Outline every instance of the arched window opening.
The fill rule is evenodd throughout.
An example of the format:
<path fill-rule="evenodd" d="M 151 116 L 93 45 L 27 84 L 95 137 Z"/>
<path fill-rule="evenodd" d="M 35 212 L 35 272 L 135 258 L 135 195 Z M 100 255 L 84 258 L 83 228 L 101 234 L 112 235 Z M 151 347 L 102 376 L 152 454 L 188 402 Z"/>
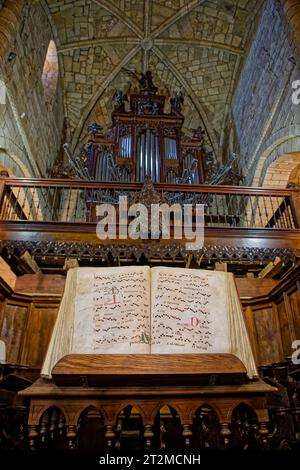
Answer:
<path fill-rule="evenodd" d="M 44 65 L 43 70 L 42 76 L 42 80 L 46 101 L 51 107 L 55 97 L 57 87 L 58 77 L 58 60 L 57 49 L 55 44 L 52 39 L 49 44 Z"/>

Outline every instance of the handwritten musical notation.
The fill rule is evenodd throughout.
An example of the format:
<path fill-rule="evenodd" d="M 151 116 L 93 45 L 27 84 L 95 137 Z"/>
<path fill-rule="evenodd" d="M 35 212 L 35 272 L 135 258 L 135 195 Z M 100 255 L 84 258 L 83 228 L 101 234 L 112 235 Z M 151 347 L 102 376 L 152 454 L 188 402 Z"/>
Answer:
<path fill-rule="evenodd" d="M 97 354 L 114 353 L 194 353 L 227 351 L 229 346 L 228 339 L 229 334 L 226 309 L 226 293 L 221 273 L 212 273 L 208 271 L 198 272 L 180 269 L 137 267 L 120 268 L 101 268 L 83 272 L 78 282 L 78 292 L 76 292 L 76 314 L 74 342 L 74 351 L 78 345 L 80 352 Z M 222 309 L 222 322 L 218 321 Z"/>
<path fill-rule="evenodd" d="M 147 271 L 133 271 L 110 273 L 95 273 L 92 280 L 91 293 L 93 300 L 93 353 L 103 352 L 103 346 L 110 350 L 113 348 L 120 349 L 121 344 L 128 347 L 129 351 L 134 352 L 136 346 L 143 346 L 149 348 L 146 352 L 150 352 L 150 337 L 149 333 L 150 329 L 150 320 L 149 316 L 150 306 L 150 299 L 147 275 Z"/>
<path fill-rule="evenodd" d="M 212 324 L 210 304 L 212 295 L 211 285 L 209 276 L 204 275 L 200 276 L 195 275 L 188 271 L 184 274 L 180 269 L 180 273 L 173 273 L 169 270 L 161 270 L 156 273 L 155 288 L 152 297 L 152 317 L 151 340 L 151 350 L 155 353 L 188 351 L 192 353 L 205 352 L 211 351 L 212 343 Z"/>

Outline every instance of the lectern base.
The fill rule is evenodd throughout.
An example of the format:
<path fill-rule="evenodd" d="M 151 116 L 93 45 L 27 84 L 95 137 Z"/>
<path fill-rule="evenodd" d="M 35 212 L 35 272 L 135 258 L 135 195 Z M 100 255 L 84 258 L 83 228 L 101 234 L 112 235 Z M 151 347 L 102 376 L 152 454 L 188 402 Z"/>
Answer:
<path fill-rule="evenodd" d="M 53 368 L 53 380 L 40 379 L 31 386 L 20 393 L 30 399 L 29 428 L 30 447 L 40 447 L 45 440 L 50 426 L 60 425 L 60 431 L 64 432 L 70 449 L 78 447 L 80 426 L 80 420 L 86 410 L 96 410 L 93 416 L 98 416 L 102 423 L 104 440 L 103 447 L 110 450 L 121 445 L 118 436 L 122 431 L 122 420 L 131 406 L 139 416 L 140 428 L 139 433 L 142 437 L 144 448 L 159 448 L 164 445 L 162 435 L 167 427 L 157 421 L 158 415 L 163 423 L 161 410 L 167 405 L 169 410 L 173 410 L 171 419 L 177 420 L 179 436 L 186 448 L 197 448 L 207 444 L 205 434 L 210 425 L 205 423 L 205 417 L 211 409 L 216 418 L 214 433 L 220 437 L 214 441 L 219 447 L 232 445 L 236 437 L 232 422 L 237 417 L 239 428 L 244 437 L 242 414 L 249 410 L 249 416 L 244 423 L 252 442 L 256 440 L 258 446 L 266 446 L 268 434 L 268 414 L 266 400 L 266 394 L 276 390 L 260 380 L 247 381 L 244 370 L 239 362 L 235 363 L 238 382 L 244 377 L 244 383 L 220 383 L 222 375 L 228 380 L 223 362 L 209 370 L 208 363 L 195 365 L 194 374 L 190 373 L 195 354 L 181 358 L 182 364 L 186 363 L 186 368 L 176 363 L 178 357 L 169 355 L 164 356 L 164 366 L 158 367 L 161 358 L 148 356 L 146 364 L 143 357 L 127 356 L 127 364 L 124 363 L 125 357 L 115 356 L 66 357 Z M 47 413 L 52 409 L 57 410 L 59 417 L 51 419 Z M 209 384 L 211 375 L 216 376 L 214 384 Z M 196 425 L 197 419 L 202 422 L 200 432 Z M 243 413 L 235 413 L 242 405 Z M 127 429 L 127 437 L 135 430 Z M 136 370 L 132 369 L 135 360 Z M 168 377 L 171 383 L 166 384 Z M 204 407 L 206 411 L 199 413 Z M 236 374 L 231 370 L 232 377 Z M 179 378 L 176 384 L 176 374 Z M 203 378 L 200 371 L 201 366 Z"/>

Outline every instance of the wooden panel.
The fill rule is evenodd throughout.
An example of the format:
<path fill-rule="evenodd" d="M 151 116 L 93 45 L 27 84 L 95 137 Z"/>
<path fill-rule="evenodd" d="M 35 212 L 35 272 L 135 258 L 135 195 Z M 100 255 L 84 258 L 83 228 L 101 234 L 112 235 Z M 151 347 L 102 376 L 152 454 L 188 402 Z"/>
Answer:
<path fill-rule="evenodd" d="M 254 315 L 252 310 L 250 306 L 249 306 L 244 309 L 244 317 L 249 337 L 254 357 L 257 367 L 259 364 L 259 352 L 257 340 L 257 332 L 256 325 L 254 319 Z"/>
<path fill-rule="evenodd" d="M 235 356 L 231 354 L 131 354 L 102 354 L 92 355 L 82 354 L 78 355 L 68 355 L 58 361 L 51 372 L 56 383 L 64 385 L 68 384 L 79 385 L 84 381 L 93 386 L 104 385 L 136 385 L 143 384 L 160 385 L 217 384 L 227 384 L 242 383 L 247 380 L 246 369 L 242 362 Z"/>
<path fill-rule="evenodd" d="M 57 314 L 59 301 L 63 291 L 66 276 L 54 275 L 31 274 L 18 277 L 15 293 L 2 287 L 1 292 L 2 298 L 9 297 L 9 299 L 0 304 L 0 339 L 4 339 L 7 345 L 8 361 L 41 367 Z M 300 283 L 296 290 L 299 269 L 296 267 L 294 272 L 280 282 L 269 279 L 235 279 L 241 297 L 243 297 L 244 313 L 249 335 L 257 365 L 268 364 L 279 361 L 291 354 L 291 331 L 295 331 L 296 338 L 300 339 Z M 287 308 L 293 325 L 289 324 Z"/>
<path fill-rule="evenodd" d="M 259 353 L 259 365 L 266 365 L 282 360 L 281 342 L 280 333 L 276 324 L 274 307 L 270 306 L 255 311 L 254 315 L 257 333 L 257 346 Z"/>
<path fill-rule="evenodd" d="M 292 352 L 292 350 L 291 346 L 292 342 L 290 332 L 290 330 L 286 308 L 286 304 L 283 298 L 282 300 L 277 306 L 280 329 L 282 341 L 283 351 L 284 357 L 290 356 Z"/>
<path fill-rule="evenodd" d="M 58 311 L 58 307 L 33 307 L 30 312 L 25 338 L 22 350 L 22 361 L 25 363 L 35 367 L 41 367 L 45 356 L 52 332 Z"/>
<path fill-rule="evenodd" d="M 16 281 L 15 292 L 20 293 L 29 293 L 31 294 L 36 293 L 55 294 L 62 295 L 64 288 L 66 277 L 61 275 L 54 275 L 32 274 L 24 274 L 26 275 L 19 276 Z"/>
<path fill-rule="evenodd" d="M 0 339 L 4 341 L 6 345 L 6 361 L 12 363 L 20 363 L 20 352 L 22 344 L 23 336 L 24 329 L 26 324 L 28 307 L 16 304 L 10 304 L 5 301 L 1 312 L 0 323 Z"/>
<path fill-rule="evenodd" d="M 271 279 L 265 278 L 267 279 L 249 278 L 235 278 L 237 288 L 240 298 L 253 298 L 268 295 L 271 290 L 278 284 L 278 281 Z"/>
<path fill-rule="evenodd" d="M 294 322 L 294 326 L 297 340 L 298 339 L 300 339 L 300 293 L 298 289 L 289 296 L 290 300 L 290 304 L 292 312 Z"/>

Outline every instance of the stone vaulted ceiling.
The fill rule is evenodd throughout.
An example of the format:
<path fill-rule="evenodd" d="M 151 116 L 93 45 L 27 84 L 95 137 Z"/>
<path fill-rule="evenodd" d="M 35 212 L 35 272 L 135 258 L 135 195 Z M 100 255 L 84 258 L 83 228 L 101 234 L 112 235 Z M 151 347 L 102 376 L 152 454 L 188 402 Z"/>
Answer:
<path fill-rule="evenodd" d="M 131 84 L 131 92 L 136 85 L 123 68 L 142 72 L 149 68 L 160 91 L 169 97 L 181 89 L 185 96 L 184 112 L 186 129 L 204 125 L 217 155 L 227 118 L 235 82 L 257 11 L 261 5 L 261 0 L 93 0 L 46 0 L 53 26 L 63 80 L 68 139 L 72 144 L 73 150 L 84 136 L 87 124 L 95 121 L 105 125 L 110 125 L 110 115 L 113 107 L 112 96 L 116 88 L 128 92 Z"/>

